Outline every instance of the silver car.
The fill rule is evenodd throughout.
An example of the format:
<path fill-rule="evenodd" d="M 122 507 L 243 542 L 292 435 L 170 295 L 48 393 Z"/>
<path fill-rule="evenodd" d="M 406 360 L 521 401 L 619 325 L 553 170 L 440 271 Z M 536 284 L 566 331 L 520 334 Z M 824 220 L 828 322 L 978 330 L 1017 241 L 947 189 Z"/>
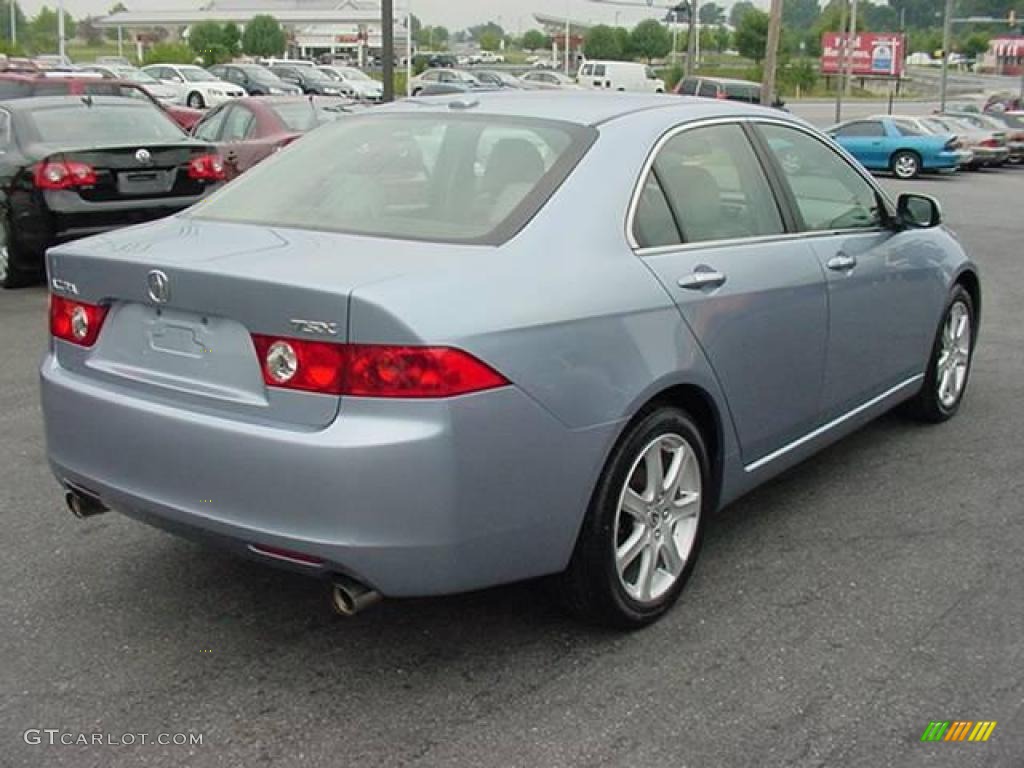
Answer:
<path fill-rule="evenodd" d="M 437 595 L 552 574 L 570 607 L 588 619 L 630 628 L 654 621 L 674 603 L 695 565 L 704 526 L 715 510 L 900 403 L 925 421 L 942 422 L 957 413 L 967 384 L 981 305 L 978 273 L 928 197 L 907 193 L 894 203 L 854 161 L 821 133 L 777 111 L 740 103 L 649 95 L 521 92 L 451 96 L 390 105 L 318 129 L 193 208 L 169 219 L 59 246 L 48 251 L 52 340 L 40 373 L 49 460 L 74 512 L 84 516 L 111 508 L 175 532 L 221 544 L 254 558 L 329 579 L 336 608 L 350 614 L 382 596 Z"/>

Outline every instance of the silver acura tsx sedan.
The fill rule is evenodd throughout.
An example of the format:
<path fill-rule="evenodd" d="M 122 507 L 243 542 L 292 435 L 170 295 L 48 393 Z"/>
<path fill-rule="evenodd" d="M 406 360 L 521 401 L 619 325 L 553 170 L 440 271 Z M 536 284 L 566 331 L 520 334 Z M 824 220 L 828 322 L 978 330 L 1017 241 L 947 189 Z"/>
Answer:
<path fill-rule="evenodd" d="M 928 197 L 905 193 L 894 203 L 862 168 L 823 134 L 786 115 L 748 104 L 653 95 L 521 92 L 421 99 L 380 108 L 321 128 L 194 207 L 169 219 L 55 247 L 47 254 L 52 342 L 40 372 L 49 459 L 73 511 L 83 517 L 112 508 L 155 525 L 329 580 L 336 608 L 350 614 L 382 596 L 433 596 L 551 574 L 567 605 L 587 619 L 630 628 L 654 621 L 674 603 L 693 569 L 707 520 L 718 508 L 899 403 L 929 423 L 955 415 L 967 385 L 981 307 L 978 273 Z"/>

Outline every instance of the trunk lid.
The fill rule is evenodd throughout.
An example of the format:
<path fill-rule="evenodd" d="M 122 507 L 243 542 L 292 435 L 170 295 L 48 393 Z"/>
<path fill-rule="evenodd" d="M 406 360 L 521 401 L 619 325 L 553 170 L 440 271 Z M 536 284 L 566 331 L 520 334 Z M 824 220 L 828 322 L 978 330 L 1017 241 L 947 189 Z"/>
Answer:
<path fill-rule="evenodd" d="M 110 307 L 96 346 L 85 349 L 62 343 L 54 344 L 60 365 L 130 393 L 194 409 L 257 422 L 281 423 L 310 428 L 324 427 L 336 418 L 341 397 L 265 386 L 251 333 L 339 343 L 349 340 L 349 304 L 352 291 L 361 285 L 421 270 L 437 269 L 452 257 L 451 246 L 408 244 L 362 237 L 199 220 L 189 216 L 178 216 L 53 248 L 46 255 L 51 288 L 61 296 Z M 158 271 L 166 278 L 166 302 L 154 302 L 150 275 Z"/>
<path fill-rule="evenodd" d="M 195 142 L 178 142 L 173 144 L 95 147 L 79 149 L 56 148 L 41 144 L 34 146 L 32 154 L 45 163 L 73 162 L 83 163 L 93 168 L 96 174 L 96 184 L 72 188 L 82 199 L 89 202 L 102 202 L 140 200 L 151 198 L 187 197 L 200 195 L 215 182 L 189 178 L 189 162 L 197 157 L 217 153 L 211 146 Z"/>

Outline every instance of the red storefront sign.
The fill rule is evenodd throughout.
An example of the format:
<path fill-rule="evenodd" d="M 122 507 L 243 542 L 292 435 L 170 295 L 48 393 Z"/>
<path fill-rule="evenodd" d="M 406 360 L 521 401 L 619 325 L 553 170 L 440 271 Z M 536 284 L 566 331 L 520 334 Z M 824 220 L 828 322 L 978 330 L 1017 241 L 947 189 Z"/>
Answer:
<path fill-rule="evenodd" d="M 843 41 L 848 38 L 849 45 L 846 51 L 847 67 L 854 76 L 902 76 L 906 48 L 905 37 L 897 33 L 860 33 L 851 37 L 832 32 L 823 34 L 822 43 L 821 74 L 837 74 L 841 72 L 843 56 Z"/>

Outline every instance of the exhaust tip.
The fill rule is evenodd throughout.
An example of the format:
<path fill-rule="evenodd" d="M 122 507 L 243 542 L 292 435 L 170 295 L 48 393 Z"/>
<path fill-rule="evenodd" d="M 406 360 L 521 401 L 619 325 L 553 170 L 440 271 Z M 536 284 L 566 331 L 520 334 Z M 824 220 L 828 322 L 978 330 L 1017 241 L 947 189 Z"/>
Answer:
<path fill-rule="evenodd" d="M 65 499 L 67 507 L 76 518 L 82 519 L 101 514 L 109 510 L 99 500 L 81 493 L 73 489 L 66 491 Z"/>
<path fill-rule="evenodd" d="M 350 618 L 381 601 L 383 597 L 380 593 L 361 583 L 354 580 L 342 577 L 335 577 L 330 593 L 331 604 L 335 612 L 343 617 Z"/>

